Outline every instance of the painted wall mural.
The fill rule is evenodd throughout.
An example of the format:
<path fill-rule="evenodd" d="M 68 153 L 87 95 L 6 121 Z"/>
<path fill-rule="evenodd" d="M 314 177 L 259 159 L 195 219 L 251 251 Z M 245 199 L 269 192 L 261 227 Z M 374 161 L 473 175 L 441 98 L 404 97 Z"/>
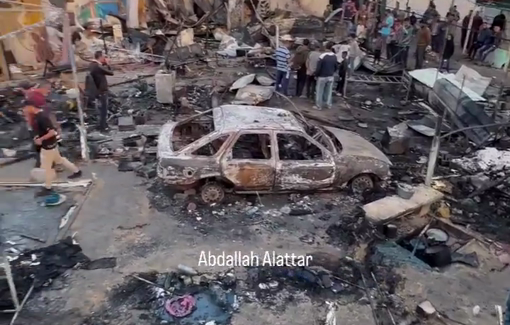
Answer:
<path fill-rule="evenodd" d="M 119 15 L 125 13 L 126 4 L 126 0 L 103 0 L 95 1 L 93 0 L 79 6 L 78 13 L 78 19 L 81 24 L 85 23 L 91 19 L 99 18 L 106 19 L 106 16 L 111 13 L 112 14 Z"/>

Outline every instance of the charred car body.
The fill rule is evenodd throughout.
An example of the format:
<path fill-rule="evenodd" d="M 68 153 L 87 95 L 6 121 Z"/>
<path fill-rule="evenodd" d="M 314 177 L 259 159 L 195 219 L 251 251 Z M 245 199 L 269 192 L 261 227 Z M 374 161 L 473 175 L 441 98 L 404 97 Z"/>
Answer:
<path fill-rule="evenodd" d="M 313 126 L 298 116 L 286 110 L 274 108 L 236 105 L 224 105 L 178 122 L 168 122 L 162 128 L 158 142 L 158 176 L 167 183 L 181 188 L 200 187 L 202 199 L 209 203 L 218 202 L 223 199 L 226 191 L 251 193 L 304 191 L 334 189 L 348 183 L 353 191 L 360 192 L 373 187 L 375 183 L 388 175 L 391 162 L 380 150 L 357 134 L 337 128 Z"/>

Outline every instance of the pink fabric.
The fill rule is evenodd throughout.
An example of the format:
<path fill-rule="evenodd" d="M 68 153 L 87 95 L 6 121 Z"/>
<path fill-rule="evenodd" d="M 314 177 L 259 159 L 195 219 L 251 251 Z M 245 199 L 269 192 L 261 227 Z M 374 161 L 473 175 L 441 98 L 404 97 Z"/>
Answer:
<path fill-rule="evenodd" d="M 178 297 L 170 299 L 165 302 L 165 308 L 168 313 L 172 316 L 180 318 L 190 315 L 195 305 L 195 299 L 189 295 L 184 296 Z"/>

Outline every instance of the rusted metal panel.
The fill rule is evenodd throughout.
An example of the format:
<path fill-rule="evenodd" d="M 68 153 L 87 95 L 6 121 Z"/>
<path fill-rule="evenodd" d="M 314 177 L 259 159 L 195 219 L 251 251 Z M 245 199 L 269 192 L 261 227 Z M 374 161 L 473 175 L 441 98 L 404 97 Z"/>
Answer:
<path fill-rule="evenodd" d="M 335 169 L 333 163 L 319 163 L 311 161 L 307 162 L 292 161 L 290 162 L 278 162 L 277 167 L 276 188 L 282 190 L 288 190 L 290 189 L 301 190 L 327 188 L 332 185 L 335 178 Z"/>
<path fill-rule="evenodd" d="M 233 160 L 225 163 L 223 173 L 225 178 L 226 178 L 234 184 L 236 188 L 249 189 L 272 189 L 274 184 L 275 176 L 274 160 L 262 161 L 237 161 Z"/>
<path fill-rule="evenodd" d="M 337 176 L 335 180 L 335 186 L 338 187 L 345 183 L 349 181 L 356 176 L 362 174 L 371 174 L 376 175 L 379 179 L 384 179 L 388 176 L 389 170 L 389 165 L 383 161 L 373 158 L 364 157 L 358 156 L 341 156 L 336 159 L 337 170 L 336 172 Z"/>

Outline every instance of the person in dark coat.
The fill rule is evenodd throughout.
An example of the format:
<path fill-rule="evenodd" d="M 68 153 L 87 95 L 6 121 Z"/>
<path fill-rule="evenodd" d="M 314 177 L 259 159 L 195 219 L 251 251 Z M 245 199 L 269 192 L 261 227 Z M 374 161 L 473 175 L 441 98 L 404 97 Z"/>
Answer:
<path fill-rule="evenodd" d="M 340 96 L 343 96 L 344 87 L 347 76 L 347 74 L 349 70 L 349 64 L 348 53 L 345 51 L 341 53 L 342 61 L 339 65 L 338 67 L 339 79 L 337 85 L 336 93 Z"/>
<path fill-rule="evenodd" d="M 500 13 L 500 14 L 494 17 L 491 29 L 494 30 L 494 27 L 497 26 L 503 31 L 505 30 L 506 21 L 506 17 L 503 12 L 502 10 Z"/>
<path fill-rule="evenodd" d="M 474 13 L 476 14 L 473 18 L 473 23 L 472 23 L 470 36 L 468 42 L 468 48 L 471 48 L 478 38 L 478 34 L 484 23 L 483 19 L 480 15 L 478 11 Z"/>
<path fill-rule="evenodd" d="M 103 55 L 102 51 L 97 51 L 94 55 L 95 60 L 90 64 L 89 69 L 90 75 L 96 88 L 95 88 L 97 96 L 96 98 L 99 102 L 100 119 L 99 122 L 99 131 L 104 132 L 108 131 L 107 119 L 108 103 L 108 82 L 106 76 L 114 74 L 108 64 L 107 58 Z M 95 91 L 91 91 L 92 94 Z"/>
<path fill-rule="evenodd" d="M 464 48 L 466 40 L 467 34 L 467 32 L 469 28 L 469 23 L 470 23 L 473 12 L 473 10 L 470 10 L 468 15 L 465 16 L 462 21 L 461 38 L 461 47 Z"/>
<path fill-rule="evenodd" d="M 449 74 L 449 70 L 450 60 L 454 53 L 455 47 L 453 34 L 448 34 L 447 37 L 443 54 L 443 58 L 441 67 L 444 68 Z"/>

